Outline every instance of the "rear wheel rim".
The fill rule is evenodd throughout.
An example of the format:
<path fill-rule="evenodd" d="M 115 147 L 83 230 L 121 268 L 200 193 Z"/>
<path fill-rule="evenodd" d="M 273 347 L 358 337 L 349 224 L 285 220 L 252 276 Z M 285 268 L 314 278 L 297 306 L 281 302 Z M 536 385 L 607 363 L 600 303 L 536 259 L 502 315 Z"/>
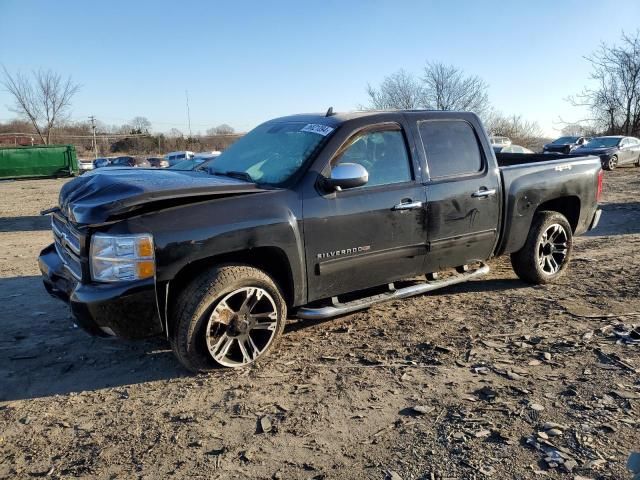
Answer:
<path fill-rule="evenodd" d="M 211 357 L 222 366 L 231 367 L 244 367 L 254 362 L 268 349 L 274 338 L 277 330 L 278 318 L 278 310 L 274 299 L 265 289 L 258 287 L 244 287 L 235 290 L 223 297 L 215 306 L 209 318 L 206 329 L 206 344 Z"/>
<path fill-rule="evenodd" d="M 567 257 L 569 242 L 569 237 L 567 232 L 563 226 L 559 224 L 551 224 L 544 232 L 541 237 L 537 247 L 537 258 L 538 264 L 543 273 L 547 275 L 553 275 L 558 273 L 562 268 Z"/>

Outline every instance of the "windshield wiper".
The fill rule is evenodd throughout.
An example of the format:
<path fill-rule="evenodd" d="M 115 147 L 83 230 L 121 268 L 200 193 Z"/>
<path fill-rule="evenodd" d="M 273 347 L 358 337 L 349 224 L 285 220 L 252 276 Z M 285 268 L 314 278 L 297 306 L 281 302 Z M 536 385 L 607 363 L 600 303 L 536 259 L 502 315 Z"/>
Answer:
<path fill-rule="evenodd" d="M 251 176 L 247 172 L 241 171 L 227 171 L 223 172 L 215 171 L 210 172 L 215 175 L 225 176 L 242 180 L 253 183 L 256 183 Z"/>

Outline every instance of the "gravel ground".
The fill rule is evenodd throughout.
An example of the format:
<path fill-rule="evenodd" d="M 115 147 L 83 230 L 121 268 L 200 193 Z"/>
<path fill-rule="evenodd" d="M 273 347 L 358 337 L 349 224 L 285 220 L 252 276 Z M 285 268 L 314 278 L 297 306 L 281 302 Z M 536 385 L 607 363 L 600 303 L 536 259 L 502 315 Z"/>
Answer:
<path fill-rule="evenodd" d="M 66 306 L 46 295 L 39 278 L 36 256 L 51 240 L 47 219 L 37 216 L 40 210 L 54 205 L 63 180 L 0 182 L 0 297 L 2 301 L 0 347 L 0 478 L 215 478 L 352 479 L 567 478 L 616 479 L 631 478 L 624 464 L 632 451 L 640 451 L 640 346 L 627 333 L 640 325 L 640 169 L 620 169 L 606 174 L 602 227 L 577 240 L 571 267 L 559 284 L 532 287 L 518 281 L 505 257 L 491 261 L 492 273 L 482 279 L 325 322 L 291 321 L 278 350 L 264 363 L 249 369 L 194 377 L 179 367 L 163 339 L 135 342 L 91 338 L 72 326 Z"/>

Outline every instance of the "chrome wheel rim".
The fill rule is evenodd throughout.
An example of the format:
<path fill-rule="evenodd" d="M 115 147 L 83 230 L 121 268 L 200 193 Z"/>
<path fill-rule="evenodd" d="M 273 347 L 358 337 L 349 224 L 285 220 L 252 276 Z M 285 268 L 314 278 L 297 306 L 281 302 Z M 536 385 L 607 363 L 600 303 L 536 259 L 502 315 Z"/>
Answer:
<path fill-rule="evenodd" d="M 206 343 L 210 354 L 217 363 L 227 367 L 240 367 L 248 365 L 257 360 L 266 350 L 274 339 L 277 327 L 278 311 L 273 297 L 264 289 L 257 287 L 245 287 L 233 291 L 225 296 L 218 302 L 210 315 L 206 329 Z"/>
<path fill-rule="evenodd" d="M 617 157 L 614 156 L 609 159 L 609 169 L 614 169 L 617 165 Z"/>
<path fill-rule="evenodd" d="M 552 224 L 544 232 L 538 244 L 537 254 L 538 262 L 541 270 L 548 275 L 553 275 L 560 271 L 566 259 L 568 251 L 568 235 L 564 227 L 559 224 Z"/>

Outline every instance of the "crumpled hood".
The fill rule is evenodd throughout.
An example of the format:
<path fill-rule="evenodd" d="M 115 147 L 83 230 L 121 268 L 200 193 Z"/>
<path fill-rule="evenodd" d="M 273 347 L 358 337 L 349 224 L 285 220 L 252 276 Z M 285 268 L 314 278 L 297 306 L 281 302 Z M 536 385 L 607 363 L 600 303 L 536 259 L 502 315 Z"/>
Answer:
<path fill-rule="evenodd" d="M 192 198 L 194 201 L 205 198 L 239 194 L 246 194 L 264 191 L 253 183 L 226 177 L 210 175 L 203 172 L 160 169 L 122 169 L 112 167 L 91 171 L 65 184 L 59 193 L 59 206 L 63 214 L 73 222 L 83 224 L 92 224 L 105 222 L 115 217 L 121 217 L 145 207 L 152 207 L 155 203 L 167 206 L 166 201 Z"/>

